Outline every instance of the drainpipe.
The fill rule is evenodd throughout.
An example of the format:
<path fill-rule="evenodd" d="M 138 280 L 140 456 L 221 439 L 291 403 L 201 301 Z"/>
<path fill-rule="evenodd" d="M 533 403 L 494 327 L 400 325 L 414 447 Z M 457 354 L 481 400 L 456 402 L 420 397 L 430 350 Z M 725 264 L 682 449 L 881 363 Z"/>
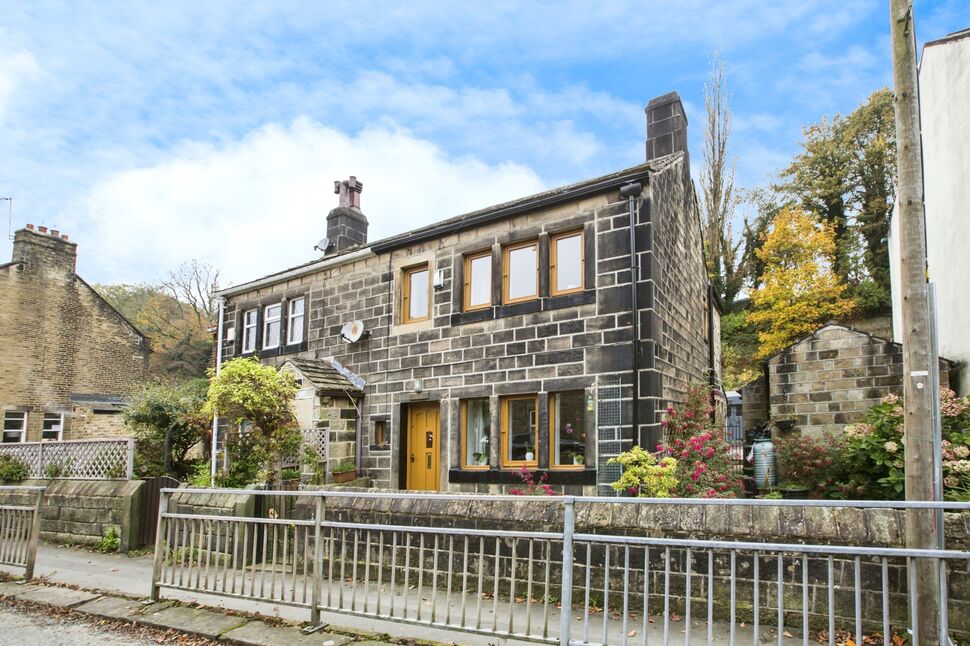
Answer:
<path fill-rule="evenodd" d="M 638 287 L 639 271 L 636 242 L 636 213 L 637 209 L 636 200 L 641 194 L 643 188 L 641 182 L 632 182 L 621 187 L 620 194 L 628 199 L 630 244 L 631 300 L 632 328 L 632 349 L 633 353 L 632 370 L 633 395 L 632 416 L 632 424 L 634 435 L 634 441 L 639 445 L 639 370 L 640 366 L 639 353 Z"/>
<path fill-rule="evenodd" d="M 218 317 L 217 340 L 215 373 L 217 377 L 221 369 L 223 345 L 224 310 L 225 300 L 223 296 L 217 296 Z M 211 449 L 210 482 L 211 486 L 215 487 L 215 476 L 217 468 L 218 424 L 219 420 L 218 415 L 214 415 L 212 423 L 212 444 Z"/>
<path fill-rule="evenodd" d="M 358 476 L 360 476 L 360 468 L 362 456 L 362 450 L 363 430 L 362 428 L 363 408 L 362 408 L 364 397 L 363 395 L 356 399 L 355 406 L 357 410 L 357 415 L 355 429 L 356 440 L 355 443 L 355 465 L 358 469 Z"/>

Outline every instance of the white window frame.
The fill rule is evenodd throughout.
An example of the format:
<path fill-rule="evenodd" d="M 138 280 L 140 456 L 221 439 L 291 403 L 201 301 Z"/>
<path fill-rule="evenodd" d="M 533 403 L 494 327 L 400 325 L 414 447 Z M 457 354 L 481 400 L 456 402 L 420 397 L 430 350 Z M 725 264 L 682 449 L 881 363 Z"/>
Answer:
<path fill-rule="evenodd" d="M 252 309 L 244 312 L 242 321 L 243 325 L 242 344 L 241 352 L 244 354 L 256 352 L 257 342 L 258 320 L 258 309 Z M 252 314 L 252 319 L 251 324 L 247 319 Z"/>
<path fill-rule="evenodd" d="M 62 413 L 44 413 L 42 425 L 41 441 L 55 441 L 59 442 L 63 440 L 64 420 L 66 416 Z M 49 418 L 58 417 L 59 421 L 57 425 L 57 435 L 56 439 L 44 438 L 44 433 L 49 431 L 45 428 L 44 428 L 49 420 Z"/>
<path fill-rule="evenodd" d="M 26 440 L 26 434 L 28 426 L 29 413 L 25 411 L 4 411 L 4 423 L 2 431 L 2 435 L 0 435 L 0 443 L 24 443 Z M 20 431 L 20 438 L 19 442 L 6 442 L 6 434 L 14 432 L 14 431 L 6 429 L 7 415 L 22 415 L 22 425 Z"/>
<path fill-rule="evenodd" d="M 282 318 L 283 305 L 282 302 L 268 305 L 263 308 L 263 344 L 262 349 L 267 350 L 279 348 L 283 337 Z M 279 331 L 277 337 L 277 341 L 275 345 L 268 345 L 269 334 L 267 333 L 270 325 L 276 323 L 279 327 Z M 279 309 L 276 317 L 271 318 L 268 313 L 270 309 L 275 307 Z"/>
<path fill-rule="evenodd" d="M 306 297 L 299 297 L 288 302 L 287 333 L 287 344 L 291 345 L 293 344 L 300 343 L 304 340 L 306 332 Z M 293 331 L 293 322 L 298 319 L 300 320 L 300 334 L 298 338 L 294 338 Z M 302 303 L 303 309 L 300 314 L 294 314 L 294 308 L 297 303 Z"/>

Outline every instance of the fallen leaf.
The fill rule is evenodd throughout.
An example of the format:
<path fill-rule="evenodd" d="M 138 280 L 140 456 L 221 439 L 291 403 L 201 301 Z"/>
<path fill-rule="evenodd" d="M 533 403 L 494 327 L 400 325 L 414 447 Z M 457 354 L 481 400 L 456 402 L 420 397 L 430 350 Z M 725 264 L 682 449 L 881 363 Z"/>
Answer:
<path fill-rule="evenodd" d="M 784 631 L 783 635 L 786 637 L 792 638 L 793 636 L 788 630 Z"/>
<path fill-rule="evenodd" d="M 627 637 L 635 637 L 637 633 L 636 630 L 632 630 L 627 633 Z"/>
<path fill-rule="evenodd" d="M 679 614 L 675 613 L 671 613 L 669 618 L 673 621 L 680 621 L 682 618 Z"/>

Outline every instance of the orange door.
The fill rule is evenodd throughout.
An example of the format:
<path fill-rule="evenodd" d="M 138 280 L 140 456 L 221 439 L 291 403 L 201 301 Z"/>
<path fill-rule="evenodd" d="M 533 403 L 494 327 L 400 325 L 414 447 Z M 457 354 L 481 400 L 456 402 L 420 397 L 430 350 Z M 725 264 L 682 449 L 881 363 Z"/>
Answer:
<path fill-rule="evenodd" d="M 406 485 L 408 490 L 439 491 L 439 403 L 409 405 L 408 412 L 407 472 Z"/>

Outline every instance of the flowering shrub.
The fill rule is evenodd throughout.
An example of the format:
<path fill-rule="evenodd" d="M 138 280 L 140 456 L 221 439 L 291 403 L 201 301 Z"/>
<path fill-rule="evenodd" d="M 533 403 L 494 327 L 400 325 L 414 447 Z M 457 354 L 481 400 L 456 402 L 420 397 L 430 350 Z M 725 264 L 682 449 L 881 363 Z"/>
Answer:
<path fill-rule="evenodd" d="M 830 434 L 818 439 L 800 434 L 795 434 L 780 440 L 776 445 L 779 472 L 788 484 L 805 487 L 811 490 L 812 495 L 820 496 L 826 493 L 834 484 L 834 468 L 837 462 L 841 448 L 841 440 Z"/>
<path fill-rule="evenodd" d="M 617 463 L 623 466 L 622 477 L 611 485 L 614 490 L 627 492 L 631 495 L 642 497 L 671 497 L 676 490 L 678 484 L 676 474 L 677 460 L 668 456 L 660 459 L 638 446 L 634 446 L 632 449 L 610 459 L 608 463 Z"/>
<path fill-rule="evenodd" d="M 841 475 L 836 495 L 852 498 L 873 498 L 902 499 L 904 494 L 904 452 L 903 405 L 902 398 L 890 394 L 868 411 L 864 422 L 845 428 L 846 443 L 838 469 Z M 942 448 L 944 483 L 944 498 L 951 500 L 970 500 L 970 399 L 957 397 L 952 390 L 944 389 L 941 393 Z"/>
<path fill-rule="evenodd" d="M 553 487 L 547 483 L 549 476 L 547 472 L 541 474 L 538 479 L 523 465 L 518 474 L 524 483 L 524 488 L 510 488 L 508 493 L 512 495 L 531 496 L 554 496 L 556 493 Z"/>
<path fill-rule="evenodd" d="M 688 389 L 686 401 L 680 408 L 668 407 L 665 420 L 661 424 L 666 429 L 667 442 L 658 446 L 658 451 L 676 459 L 677 496 L 714 498 L 727 497 L 737 497 L 743 490 L 743 482 L 737 475 L 730 445 L 726 439 L 724 429 L 714 427 L 711 421 L 713 411 L 709 389 L 702 385 L 693 385 Z"/>

